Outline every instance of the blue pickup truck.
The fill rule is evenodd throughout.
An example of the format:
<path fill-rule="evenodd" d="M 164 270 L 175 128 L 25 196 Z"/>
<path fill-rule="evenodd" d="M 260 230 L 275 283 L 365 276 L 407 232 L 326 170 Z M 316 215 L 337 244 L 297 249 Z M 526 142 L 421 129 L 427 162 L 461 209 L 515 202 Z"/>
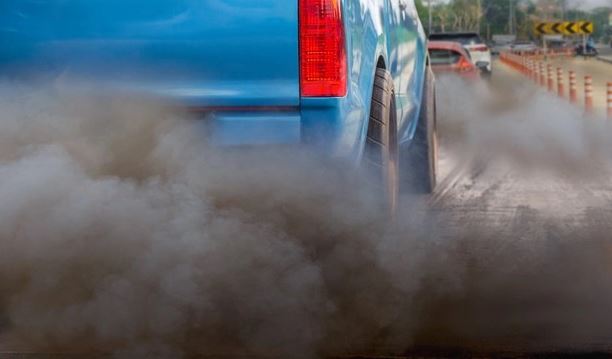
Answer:
<path fill-rule="evenodd" d="M 339 158 L 371 171 L 384 193 L 383 197 L 394 205 L 401 185 L 418 192 L 430 192 L 435 184 L 436 135 L 434 83 L 428 63 L 426 40 L 413 0 L 1 0 L 0 5 L 0 78 L 9 80 L 38 79 L 52 80 L 57 76 L 91 80 L 126 91 L 148 94 L 206 113 L 210 126 L 210 141 L 222 146 L 266 144 L 298 144 L 313 148 L 332 158 Z"/>

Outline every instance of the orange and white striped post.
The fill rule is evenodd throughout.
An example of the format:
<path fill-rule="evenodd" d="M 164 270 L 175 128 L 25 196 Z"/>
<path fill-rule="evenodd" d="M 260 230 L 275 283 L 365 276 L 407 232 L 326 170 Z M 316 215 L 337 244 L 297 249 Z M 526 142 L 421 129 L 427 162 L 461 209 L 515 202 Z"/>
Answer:
<path fill-rule="evenodd" d="M 543 86 L 547 85 L 546 84 L 545 75 L 545 69 L 544 64 L 545 63 L 541 62 L 540 61 L 539 65 L 540 85 Z"/>
<path fill-rule="evenodd" d="M 576 76 L 575 72 L 570 70 L 569 73 L 569 95 L 570 101 L 573 105 L 577 103 L 577 89 Z"/>
<path fill-rule="evenodd" d="M 525 67 L 525 75 L 529 78 L 531 78 L 531 73 L 530 60 L 527 58 L 525 58 L 525 63 L 524 61 Z"/>
<path fill-rule="evenodd" d="M 547 85 L 549 93 L 554 91 L 553 72 L 553 68 L 551 64 L 548 64 L 547 67 L 547 79 L 548 85 Z"/>
<path fill-rule="evenodd" d="M 592 112 L 593 108 L 592 85 L 592 78 L 590 75 L 586 75 L 584 79 L 584 83 L 585 103 L 585 108 L 586 112 Z"/>
<path fill-rule="evenodd" d="M 564 93 L 563 74 L 563 69 L 559 67 L 557 67 L 557 92 L 559 97 L 563 98 L 564 97 Z"/>
<path fill-rule="evenodd" d="M 608 119 L 612 120 L 612 82 L 608 82 L 607 85 L 607 115 Z"/>

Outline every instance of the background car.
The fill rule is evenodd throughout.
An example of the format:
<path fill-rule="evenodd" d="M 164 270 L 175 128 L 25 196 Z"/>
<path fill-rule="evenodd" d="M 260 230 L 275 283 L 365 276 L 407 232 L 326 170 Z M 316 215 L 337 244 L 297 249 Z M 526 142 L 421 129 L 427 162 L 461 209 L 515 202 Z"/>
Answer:
<path fill-rule="evenodd" d="M 454 73 L 464 78 L 475 80 L 480 78 L 480 69 L 471 61 L 469 53 L 459 44 L 455 42 L 445 41 L 430 41 L 428 44 L 428 49 L 430 58 L 430 62 L 433 70 L 436 74 L 450 73 Z M 486 64 L 482 64 L 482 66 L 486 66 Z"/>
<path fill-rule="evenodd" d="M 459 43 L 469 52 L 471 60 L 475 64 L 479 63 L 482 64 L 486 64 L 486 66 L 479 67 L 483 71 L 483 75 L 488 76 L 492 72 L 491 52 L 489 48 L 477 33 L 473 32 L 457 32 L 453 33 L 434 33 L 429 35 L 429 41 L 450 41 Z"/>
<path fill-rule="evenodd" d="M 527 40 L 517 40 L 512 44 L 510 48 L 512 52 L 523 54 L 531 54 L 537 51 L 539 48 L 534 42 Z"/>
<path fill-rule="evenodd" d="M 494 41 L 492 41 L 486 45 L 490 48 L 490 50 L 492 55 L 495 56 L 499 55 L 501 52 L 510 51 L 511 49 L 511 44 L 509 43 L 498 43 Z"/>

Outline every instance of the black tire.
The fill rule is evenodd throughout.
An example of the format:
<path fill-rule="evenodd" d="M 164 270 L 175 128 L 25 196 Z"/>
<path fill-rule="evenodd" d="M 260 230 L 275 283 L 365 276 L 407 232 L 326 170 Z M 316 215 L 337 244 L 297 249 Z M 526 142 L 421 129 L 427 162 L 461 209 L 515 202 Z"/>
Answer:
<path fill-rule="evenodd" d="M 363 159 L 363 166 L 373 182 L 373 188 L 377 191 L 377 195 L 381 200 L 382 205 L 393 215 L 396 211 L 399 194 L 399 171 L 395 100 L 392 76 L 384 69 L 377 69 L 374 83 L 368 127 Z"/>
<path fill-rule="evenodd" d="M 433 74 L 428 66 L 426 72 L 426 76 L 417 127 L 414 138 L 406 149 L 402 148 L 401 161 L 402 174 L 401 172 L 402 187 L 408 192 L 418 194 L 429 194 L 433 192 L 435 188 L 437 180 L 437 166 L 438 148 L 436 111 L 435 88 Z"/>

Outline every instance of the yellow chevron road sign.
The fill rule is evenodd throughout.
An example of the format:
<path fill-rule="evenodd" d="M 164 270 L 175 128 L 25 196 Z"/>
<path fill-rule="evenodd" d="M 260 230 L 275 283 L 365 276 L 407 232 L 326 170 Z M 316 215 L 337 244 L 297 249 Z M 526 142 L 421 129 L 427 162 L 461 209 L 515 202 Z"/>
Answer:
<path fill-rule="evenodd" d="M 594 26 L 592 22 L 586 21 L 581 21 L 579 27 L 580 29 L 583 34 L 590 34 L 594 32 Z"/>
<path fill-rule="evenodd" d="M 568 21 L 564 22 L 544 22 L 536 23 L 534 30 L 535 35 L 580 35 L 589 34 L 593 33 L 594 29 L 593 23 L 588 21 L 577 21 L 573 22 Z"/>
<path fill-rule="evenodd" d="M 550 27 L 551 23 L 548 23 L 542 22 L 540 23 L 536 23 L 534 29 L 534 33 L 538 35 L 542 35 L 551 33 L 551 31 Z"/>

